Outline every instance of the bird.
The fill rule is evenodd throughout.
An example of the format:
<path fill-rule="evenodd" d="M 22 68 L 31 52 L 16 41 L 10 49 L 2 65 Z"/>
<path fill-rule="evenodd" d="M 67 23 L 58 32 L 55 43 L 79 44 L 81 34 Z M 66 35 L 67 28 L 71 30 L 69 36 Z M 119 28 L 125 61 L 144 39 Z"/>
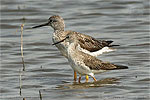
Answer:
<path fill-rule="evenodd" d="M 97 58 L 96 57 L 86 53 L 80 50 L 81 47 L 80 42 L 76 36 L 75 34 L 71 33 L 70 33 L 65 37 L 67 38 L 62 39 L 62 40 L 55 43 L 52 45 L 56 45 L 64 41 L 68 42 L 69 44 L 67 49 L 68 55 L 68 59 L 69 63 L 74 70 L 79 73 L 79 79 L 78 81 L 80 84 L 81 80 L 81 76 L 86 75 L 86 76 L 88 75 L 92 77 L 94 81 L 97 81 L 94 75 L 95 74 L 105 72 L 109 70 L 127 69 L 128 69 L 128 67 L 123 65 L 116 65 L 109 62 L 105 62 Z"/>
<path fill-rule="evenodd" d="M 86 35 L 82 33 L 77 32 L 69 30 L 65 30 L 65 25 L 64 20 L 61 16 L 57 15 L 55 15 L 51 16 L 48 20 L 48 22 L 40 25 L 37 25 L 31 28 L 34 28 L 32 29 L 41 27 L 46 26 L 51 26 L 53 29 L 54 30 L 52 38 L 53 42 L 54 43 L 55 43 L 63 39 L 70 33 L 75 34 L 75 35 L 79 41 L 80 46 L 81 46 L 80 50 L 84 52 L 93 56 L 97 56 L 102 54 L 106 52 L 109 52 L 117 50 L 110 47 L 114 46 L 110 44 L 114 41 L 108 40 L 110 41 L 106 40 L 98 40 L 88 35 Z M 56 46 L 62 54 L 64 57 L 68 58 L 67 51 L 68 43 L 63 41 L 64 42 L 62 42 L 58 44 L 56 44 Z M 78 80 L 77 79 L 77 74 L 75 70 L 74 72 L 74 81 Z M 86 80 L 88 80 L 88 76 L 86 76 Z"/>

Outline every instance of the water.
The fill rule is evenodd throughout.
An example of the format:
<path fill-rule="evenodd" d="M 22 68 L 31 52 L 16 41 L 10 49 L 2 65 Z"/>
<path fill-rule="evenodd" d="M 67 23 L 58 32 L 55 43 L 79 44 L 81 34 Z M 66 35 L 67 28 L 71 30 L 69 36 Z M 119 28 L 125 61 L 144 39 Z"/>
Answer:
<path fill-rule="evenodd" d="M 1 80 L 0 86 L 1 100 L 22 100 L 24 97 L 27 100 L 39 100 L 39 90 L 41 91 L 43 100 L 86 100 L 84 99 L 93 100 L 117 100 L 148 100 L 150 92 L 149 63 L 149 49 L 150 45 L 149 38 L 149 1 L 147 0 L 91 0 L 82 1 L 80 0 L 34 0 L 36 1 L 28 0 L 1 0 L 1 73 Z M 111 40 L 115 41 L 114 44 L 118 44 L 122 46 L 116 47 L 118 51 L 114 52 L 108 53 L 98 57 L 100 59 L 104 61 L 109 61 L 116 64 L 120 64 L 129 66 L 129 69 L 125 70 L 111 71 L 95 75 L 99 81 L 95 83 L 91 83 L 93 81 L 90 77 L 90 83 L 84 83 L 85 77 L 82 78 L 82 84 L 73 83 L 73 72 L 67 61 L 60 53 L 55 46 L 52 46 L 52 36 L 53 30 L 49 27 L 45 27 L 37 29 L 26 29 L 36 25 L 47 22 L 47 19 L 53 15 L 61 15 L 65 20 L 66 30 L 72 30 L 86 34 L 97 38 Z M 23 40 L 24 44 L 24 57 L 26 69 L 22 74 L 22 95 L 19 94 L 19 70 L 22 70 L 22 63 L 20 51 L 20 26 L 23 22 L 25 25 Z"/>

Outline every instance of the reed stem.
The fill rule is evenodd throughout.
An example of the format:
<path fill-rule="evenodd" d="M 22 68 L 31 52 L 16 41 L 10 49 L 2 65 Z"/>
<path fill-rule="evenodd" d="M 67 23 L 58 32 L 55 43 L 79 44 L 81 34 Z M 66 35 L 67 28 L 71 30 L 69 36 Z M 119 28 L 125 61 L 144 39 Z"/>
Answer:
<path fill-rule="evenodd" d="M 42 95 L 40 89 L 39 92 L 40 100 L 42 100 Z"/>
<path fill-rule="evenodd" d="M 23 67 L 23 71 L 25 71 L 24 56 L 23 53 L 23 32 L 24 24 L 21 24 L 21 54 Z"/>
<path fill-rule="evenodd" d="M 20 73 L 19 78 L 19 83 L 20 93 L 20 97 L 22 94 L 22 74 L 20 69 L 19 71 L 19 75 Z"/>

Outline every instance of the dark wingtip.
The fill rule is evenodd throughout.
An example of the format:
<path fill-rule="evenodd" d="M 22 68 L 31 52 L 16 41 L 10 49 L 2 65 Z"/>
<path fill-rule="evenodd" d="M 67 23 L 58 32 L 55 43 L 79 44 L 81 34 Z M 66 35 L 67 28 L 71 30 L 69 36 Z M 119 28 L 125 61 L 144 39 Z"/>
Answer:
<path fill-rule="evenodd" d="M 118 67 L 115 69 L 128 69 L 128 67 L 127 66 L 119 65 L 115 65 Z"/>
<path fill-rule="evenodd" d="M 110 41 L 105 41 L 109 44 L 110 44 L 114 41 L 108 40 Z"/>
<path fill-rule="evenodd" d="M 108 47 L 120 46 L 121 45 L 109 45 Z"/>
<path fill-rule="evenodd" d="M 108 47 L 121 46 L 119 45 L 109 45 L 114 41 L 109 40 L 111 41 L 105 41 L 108 43 Z"/>

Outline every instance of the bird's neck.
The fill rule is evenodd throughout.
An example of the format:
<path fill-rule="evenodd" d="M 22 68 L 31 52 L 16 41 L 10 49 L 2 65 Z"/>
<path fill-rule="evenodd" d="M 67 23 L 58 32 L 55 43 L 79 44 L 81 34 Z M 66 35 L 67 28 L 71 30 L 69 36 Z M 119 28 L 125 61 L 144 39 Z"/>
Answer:
<path fill-rule="evenodd" d="M 58 30 L 54 29 L 55 34 L 56 33 L 60 33 L 64 32 L 64 29 L 58 29 L 60 30 L 56 29 Z"/>
<path fill-rule="evenodd" d="M 59 37 L 63 37 L 64 33 L 64 30 L 54 30 L 54 34 L 52 35 Z"/>
<path fill-rule="evenodd" d="M 66 37 L 66 32 L 61 30 L 55 30 L 53 33 L 53 37 L 52 38 L 54 43 L 62 40 Z M 67 44 L 64 42 L 63 42 L 63 43 Z"/>
<path fill-rule="evenodd" d="M 61 23 L 59 24 L 57 24 L 51 27 L 55 30 L 53 31 L 64 31 L 65 29 L 65 25 Z"/>

